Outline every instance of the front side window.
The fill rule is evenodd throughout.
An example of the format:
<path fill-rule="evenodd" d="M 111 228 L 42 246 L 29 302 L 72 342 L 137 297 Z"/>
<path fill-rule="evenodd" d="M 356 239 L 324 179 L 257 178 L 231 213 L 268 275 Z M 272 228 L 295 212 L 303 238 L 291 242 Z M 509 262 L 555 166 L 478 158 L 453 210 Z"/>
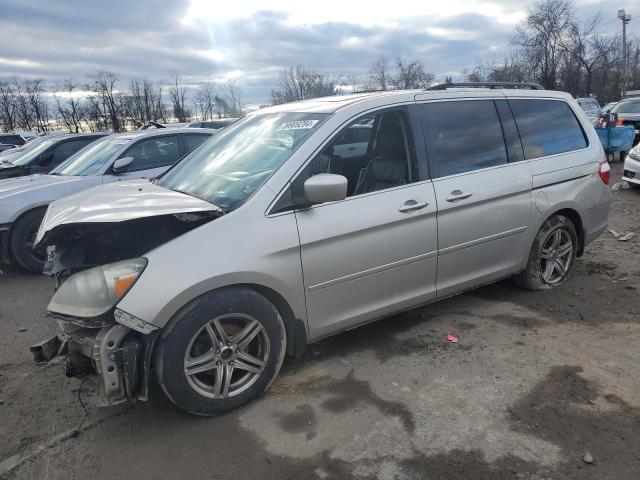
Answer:
<path fill-rule="evenodd" d="M 185 141 L 187 152 L 191 151 L 197 147 L 202 143 L 209 138 L 209 135 L 197 134 L 190 134 L 182 136 Z"/>
<path fill-rule="evenodd" d="M 419 108 L 429 152 L 433 155 L 439 177 L 463 173 L 500 165 L 507 164 L 507 153 L 496 106 L 492 100 L 470 100 L 468 101 L 455 101 L 421 104 Z"/>
<path fill-rule="evenodd" d="M 566 102 L 557 100 L 529 99 L 510 99 L 509 103 L 513 112 L 521 139 L 526 159 L 531 159 L 587 148 L 587 142 L 583 131 L 572 110 Z"/>
<path fill-rule="evenodd" d="M 59 164 L 95 140 L 92 137 L 79 140 L 73 140 L 61 142 L 51 150 L 52 156 L 51 158 L 47 160 L 46 164 L 52 166 Z"/>
<path fill-rule="evenodd" d="M 348 184 L 347 193 L 348 197 L 396 187 L 416 181 L 415 154 L 408 116 L 404 109 L 394 109 L 365 115 L 352 122 L 339 132 L 309 163 L 293 182 L 293 197 L 299 202 L 304 202 L 302 190 L 304 182 L 310 177 L 322 173 L 329 173 L 341 175 L 347 178 Z"/>
<path fill-rule="evenodd" d="M 130 139 L 117 137 L 106 137 L 96 141 L 67 159 L 52 171 L 50 174 L 76 176 L 87 176 L 99 174 L 106 164 L 113 156 L 130 142 Z"/>
<path fill-rule="evenodd" d="M 246 117 L 221 131 L 210 140 L 195 150 L 158 179 L 157 184 L 165 188 L 185 193 L 203 199 L 228 211 L 237 208 L 274 173 L 330 114 L 285 112 L 283 113 L 259 114 Z"/>
<path fill-rule="evenodd" d="M 122 154 L 120 158 L 129 157 L 133 157 L 133 160 L 128 169 L 129 172 L 153 169 L 171 165 L 177 161 L 180 157 L 180 149 L 177 135 L 166 136 L 155 137 L 139 141 Z"/>
<path fill-rule="evenodd" d="M 37 164 L 42 154 L 48 151 L 48 149 L 56 143 L 56 139 L 47 139 L 35 145 L 35 147 L 27 151 L 27 150 L 18 157 L 12 160 L 13 165 L 28 165 Z"/>

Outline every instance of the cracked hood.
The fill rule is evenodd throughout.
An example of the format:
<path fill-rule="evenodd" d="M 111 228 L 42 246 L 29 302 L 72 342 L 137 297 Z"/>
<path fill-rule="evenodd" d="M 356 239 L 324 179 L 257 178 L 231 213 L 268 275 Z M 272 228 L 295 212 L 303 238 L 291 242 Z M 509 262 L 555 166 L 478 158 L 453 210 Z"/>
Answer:
<path fill-rule="evenodd" d="M 135 219 L 165 215 L 206 212 L 221 213 L 220 208 L 203 200 L 178 192 L 160 187 L 144 179 L 122 181 L 100 186 L 59 200 L 51 204 L 48 209 L 38 232 L 36 244 L 40 243 L 47 233 L 63 225 L 74 224 L 92 224 L 117 223 Z"/>

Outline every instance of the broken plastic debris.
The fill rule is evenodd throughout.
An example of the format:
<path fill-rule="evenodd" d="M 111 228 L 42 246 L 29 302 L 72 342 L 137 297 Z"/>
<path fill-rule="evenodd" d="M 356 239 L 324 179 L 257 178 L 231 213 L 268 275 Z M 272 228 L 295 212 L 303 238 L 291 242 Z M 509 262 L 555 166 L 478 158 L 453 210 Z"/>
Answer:
<path fill-rule="evenodd" d="M 583 458 L 584 463 L 589 464 L 594 464 L 595 462 L 593 457 L 589 452 L 585 452 Z"/>
<path fill-rule="evenodd" d="M 612 229 L 608 229 L 609 233 L 611 233 L 613 237 L 620 241 L 627 241 L 636 236 L 636 233 L 632 232 L 624 233 L 626 234 L 622 234 Z"/>
<path fill-rule="evenodd" d="M 453 334 L 449 334 L 447 337 L 447 340 L 452 343 L 459 343 L 459 341 L 460 341 L 458 336 Z"/>
<path fill-rule="evenodd" d="M 625 189 L 629 189 L 629 185 L 628 182 L 624 181 L 622 182 L 618 182 L 614 184 L 611 188 L 612 191 L 615 191 Z"/>

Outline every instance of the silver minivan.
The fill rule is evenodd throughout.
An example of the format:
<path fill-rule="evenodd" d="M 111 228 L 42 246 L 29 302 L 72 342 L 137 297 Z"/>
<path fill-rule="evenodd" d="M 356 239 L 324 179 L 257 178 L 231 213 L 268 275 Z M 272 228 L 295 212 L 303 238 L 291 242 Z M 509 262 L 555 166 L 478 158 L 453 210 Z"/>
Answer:
<path fill-rule="evenodd" d="M 50 204 L 37 236 L 37 244 L 48 247 L 48 270 L 55 276 L 57 288 L 46 313 L 61 325 L 62 334 L 31 348 L 38 362 L 64 353 L 68 375 L 97 373 L 100 404 L 110 405 L 136 398 L 146 399 L 152 373 L 174 405 L 193 414 L 210 415 L 238 407 L 266 390 L 278 373 L 285 355 L 300 356 L 307 344 L 354 327 L 508 277 L 529 290 L 547 289 L 565 282 L 578 255 L 606 228 L 610 205 L 609 170 L 601 144 L 587 116 L 568 94 L 553 91 L 516 89 L 445 88 L 437 91 L 391 91 L 324 98 L 262 109 L 227 127 L 154 181 L 138 180 L 102 186 Z"/>

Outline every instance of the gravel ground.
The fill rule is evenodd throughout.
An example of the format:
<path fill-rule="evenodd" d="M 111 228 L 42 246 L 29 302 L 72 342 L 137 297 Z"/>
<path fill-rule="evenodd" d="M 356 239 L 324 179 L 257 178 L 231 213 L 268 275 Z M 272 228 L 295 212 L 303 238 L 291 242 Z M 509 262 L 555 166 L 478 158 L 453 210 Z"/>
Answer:
<path fill-rule="evenodd" d="M 155 387 L 151 401 L 128 407 L 101 409 L 91 406 L 90 385 L 63 376 L 61 363 L 38 367 L 32 364 L 27 346 L 56 332 L 56 326 L 41 316 L 52 291 L 49 279 L 7 269 L 0 278 L 0 477 L 21 479 L 126 478 L 153 479 L 266 479 L 378 478 L 383 479 L 593 479 L 626 480 L 640 478 L 640 191 L 616 190 L 609 227 L 621 233 L 636 231 L 639 235 L 622 243 L 607 232 L 590 246 L 578 262 L 569 282 L 553 290 L 533 293 L 516 289 L 508 280 L 316 343 L 299 363 L 288 362 L 267 395 L 240 410 L 215 418 L 194 418 L 176 411 Z M 447 343 L 448 333 L 459 334 L 460 344 Z M 614 164 L 614 181 L 620 178 L 621 164 Z"/>

